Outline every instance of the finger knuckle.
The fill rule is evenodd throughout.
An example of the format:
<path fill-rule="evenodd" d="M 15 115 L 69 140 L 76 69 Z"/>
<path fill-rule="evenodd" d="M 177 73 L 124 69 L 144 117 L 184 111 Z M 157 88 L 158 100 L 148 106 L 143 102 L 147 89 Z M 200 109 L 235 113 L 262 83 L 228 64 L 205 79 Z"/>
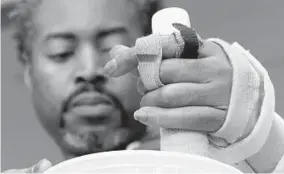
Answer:
<path fill-rule="evenodd" d="M 226 111 L 218 110 L 218 112 L 212 117 L 211 118 L 209 122 L 211 122 L 212 126 L 212 130 L 210 131 L 214 132 L 220 129 L 224 123 L 226 118 Z"/>
<path fill-rule="evenodd" d="M 167 106 L 171 105 L 173 101 L 171 95 L 172 97 L 172 90 L 171 85 L 167 85 L 169 86 L 165 86 L 161 89 L 159 97 L 160 97 L 160 101 L 161 105 L 166 106 Z"/>
<path fill-rule="evenodd" d="M 166 72 L 167 68 L 168 70 L 169 64 L 167 60 L 163 60 L 161 63 L 160 69 L 159 73 L 161 81 L 163 82 L 167 80 L 167 70 Z"/>
<path fill-rule="evenodd" d="M 216 74 L 214 75 L 218 78 L 224 79 L 222 80 L 227 79 L 227 80 L 232 78 L 233 73 L 233 69 L 229 63 L 227 61 L 225 62 L 220 59 L 218 58 L 220 57 L 213 57 L 211 63 L 211 67 L 209 64 L 209 69 L 211 70 L 212 74 Z"/>
<path fill-rule="evenodd" d="M 227 110 L 228 107 L 230 102 L 231 94 L 231 85 L 223 82 L 216 82 L 216 84 L 214 90 L 213 95 L 215 99 L 214 106 L 218 108 L 223 110 Z"/>
<path fill-rule="evenodd" d="M 224 51 L 222 47 L 218 44 L 212 41 L 210 41 L 208 42 L 212 45 L 210 45 L 212 50 L 212 54 L 217 56 L 220 55 L 224 55 Z"/>
<path fill-rule="evenodd" d="M 207 56 L 216 56 L 223 52 L 223 50 L 219 45 L 214 42 L 210 40 L 205 40 L 207 41 L 204 41 L 203 45 L 200 49 L 201 53 Z"/>
<path fill-rule="evenodd" d="M 173 77 L 174 79 L 176 75 L 177 74 L 172 72 L 176 72 L 175 69 L 178 65 L 177 61 L 176 61 L 172 59 L 165 59 L 167 60 L 163 60 L 160 67 L 160 77 L 161 81 L 166 83 L 170 82 Z"/>
<path fill-rule="evenodd" d="M 231 78 L 233 73 L 233 71 L 231 67 L 225 64 L 221 65 L 220 65 L 216 72 L 219 77 L 227 78 Z"/>

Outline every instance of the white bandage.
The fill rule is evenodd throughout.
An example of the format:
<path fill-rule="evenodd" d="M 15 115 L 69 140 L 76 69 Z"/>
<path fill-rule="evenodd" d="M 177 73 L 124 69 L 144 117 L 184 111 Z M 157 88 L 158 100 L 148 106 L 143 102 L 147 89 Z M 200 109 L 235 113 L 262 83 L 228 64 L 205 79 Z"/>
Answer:
<path fill-rule="evenodd" d="M 138 67 L 139 72 L 143 83 L 146 89 L 149 90 L 153 90 L 158 88 L 164 86 L 160 79 L 160 67 L 162 59 L 162 48 L 161 39 L 159 35 L 154 35 L 155 34 L 152 35 L 137 39 L 135 47 L 136 51 L 136 55 L 139 62 Z"/>
<path fill-rule="evenodd" d="M 175 53 L 175 57 L 173 58 L 180 58 L 181 54 L 182 54 L 184 49 L 185 43 L 184 38 L 183 40 L 182 36 L 180 32 L 174 32 L 173 34 L 175 38 L 177 45 L 177 47 Z"/>
<path fill-rule="evenodd" d="M 183 39 L 180 32 L 172 25 L 175 23 L 179 23 L 184 25 L 190 28 L 190 22 L 189 17 L 186 11 L 182 9 L 178 8 L 168 8 L 158 12 L 153 16 L 152 20 L 153 32 L 154 34 L 147 37 L 142 38 L 138 39 L 136 43 L 137 57 L 139 61 L 138 67 L 140 74 L 142 80 L 147 90 L 152 90 L 163 86 L 163 85 L 159 77 L 159 70 L 162 58 L 162 46 L 160 41 L 159 36 L 165 35 L 169 35 L 174 34 L 175 38 L 177 42 L 177 48 L 174 54 L 178 57 L 182 54 L 185 45 Z M 197 155 L 208 156 L 208 148 L 209 144 L 208 139 L 206 133 L 194 132 L 189 131 L 185 130 L 171 129 L 161 129 L 161 150 L 183 152 Z"/>
<path fill-rule="evenodd" d="M 265 143 L 269 134 L 273 119 L 275 104 L 274 88 L 266 71 L 261 65 L 250 53 L 237 43 L 230 45 L 219 39 L 212 39 L 210 40 L 216 42 L 223 47 L 224 51 L 227 53 L 229 58 L 232 63 L 236 63 L 233 67 L 237 67 L 238 73 L 242 73 L 241 68 L 248 68 L 244 63 L 249 64 L 253 67 L 255 71 L 248 72 L 248 69 L 243 70 L 249 78 L 244 77 L 243 74 L 235 74 L 233 78 L 242 78 L 232 83 L 234 84 L 232 94 L 233 104 L 228 107 L 235 112 L 228 112 L 228 114 L 225 123 L 222 128 L 215 133 L 212 134 L 213 136 L 217 134 L 217 136 L 230 142 L 235 140 L 242 135 L 247 124 L 248 119 L 260 109 L 262 110 L 252 132 L 247 137 L 224 148 L 221 147 L 217 148 L 212 146 L 210 150 L 212 157 L 225 163 L 232 164 L 238 163 L 259 152 Z M 264 90 L 266 93 L 263 99 L 263 102 L 261 106 L 257 106 L 256 98 L 258 98 L 259 86 L 257 82 L 249 82 L 249 85 L 242 83 L 242 79 L 255 81 L 257 79 L 253 73 L 260 73 L 263 78 L 264 83 Z M 247 61 L 239 65 L 238 61 L 242 62 L 245 58 Z M 235 123 L 238 127 L 234 126 Z M 214 143 L 213 139 L 210 140 Z M 246 110 L 242 109 L 246 107 Z"/>
<path fill-rule="evenodd" d="M 214 42 L 221 46 L 226 53 L 230 61 L 233 71 L 233 75 L 231 95 L 230 104 L 228 109 L 227 116 L 225 122 L 221 128 L 217 131 L 211 135 L 225 139 L 230 144 L 235 142 L 240 139 L 243 135 L 249 121 L 251 117 L 257 117 L 259 107 L 258 103 L 260 96 L 260 87 L 261 81 L 258 73 L 251 64 L 245 54 L 244 49 L 237 47 L 233 45 L 231 46 L 227 43 L 219 39 L 208 39 Z"/>

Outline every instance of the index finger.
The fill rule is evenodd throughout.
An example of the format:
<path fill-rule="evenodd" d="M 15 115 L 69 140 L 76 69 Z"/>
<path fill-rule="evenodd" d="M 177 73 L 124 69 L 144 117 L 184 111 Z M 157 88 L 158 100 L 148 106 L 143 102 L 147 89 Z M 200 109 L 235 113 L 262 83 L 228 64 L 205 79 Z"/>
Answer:
<path fill-rule="evenodd" d="M 111 49 L 110 53 L 109 53 L 112 60 L 107 63 L 104 67 L 104 73 L 110 76 L 115 77 L 120 76 L 129 72 L 138 66 L 138 61 L 136 57 L 136 52 L 134 47 L 130 48 L 123 45 L 117 45 Z"/>
<path fill-rule="evenodd" d="M 136 55 L 136 51 L 135 47 L 127 47 L 122 45 L 118 45 L 114 47 L 113 47 L 110 52 L 110 57 L 113 59 L 105 65 L 104 70 L 105 73 L 110 76 L 115 77 L 123 75 L 129 72 L 135 68 L 137 68 L 139 62 Z M 170 35 L 166 36 L 160 36 L 162 49 L 162 54 L 164 58 L 170 58 L 175 57 L 175 53 L 178 46 L 179 46 L 176 40 L 174 35 Z"/>

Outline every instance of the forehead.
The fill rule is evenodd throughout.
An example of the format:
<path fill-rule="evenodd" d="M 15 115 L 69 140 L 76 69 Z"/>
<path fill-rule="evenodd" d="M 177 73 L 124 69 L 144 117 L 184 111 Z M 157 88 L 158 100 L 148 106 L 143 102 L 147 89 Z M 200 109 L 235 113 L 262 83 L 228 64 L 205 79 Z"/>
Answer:
<path fill-rule="evenodd" d="M 84 33 L 89 32 L 86 30 L 94 30 L 100 27 L 111 25 L 128 25 L 132 23 L 137 10 L 133 2 L 129 0 L 43 0 L 43 1 L 37 10 L 34 16 L 34 22 L 36 26 L 39 31 L 44 33 L 49 32 L 53 30 L 69 30 L 76 31 Z"/>

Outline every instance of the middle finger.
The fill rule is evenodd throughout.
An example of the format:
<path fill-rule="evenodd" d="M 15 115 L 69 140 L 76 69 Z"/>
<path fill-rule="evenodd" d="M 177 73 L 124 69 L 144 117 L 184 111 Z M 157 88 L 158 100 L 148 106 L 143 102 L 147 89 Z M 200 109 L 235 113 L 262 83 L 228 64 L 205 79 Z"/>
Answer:
<path fill-rule="evenodd" d="M 218 58 L 214 57 L 208 57 L 201 59 L 167 59 L 162 61 L 160 69 L 160 78 L 162 83 L 166 85 L 168 84 L 175 83 L 189 82 L 190 83 L 207 83 L 211 81 L 214 81 L 214 76 L 215 78 L 216 74 L 221 74 L 222 66 L 221 68 Z"/>
<path fill-rule="evenodd" d="M 207 106 L 226 109 L 229 102 L 229 97 L 225 94 L 229 92 L 229 88 L 227 88 L 225 84 L 213 83 L 200 84 L 192 83 L 178 83 L 166 85 L 158 89 L 149 92 L 144 95 L 140 103 L 141 107 L 150 106 L 160 107 L 165 108 L 172 108 L 190 106 Z"/>

